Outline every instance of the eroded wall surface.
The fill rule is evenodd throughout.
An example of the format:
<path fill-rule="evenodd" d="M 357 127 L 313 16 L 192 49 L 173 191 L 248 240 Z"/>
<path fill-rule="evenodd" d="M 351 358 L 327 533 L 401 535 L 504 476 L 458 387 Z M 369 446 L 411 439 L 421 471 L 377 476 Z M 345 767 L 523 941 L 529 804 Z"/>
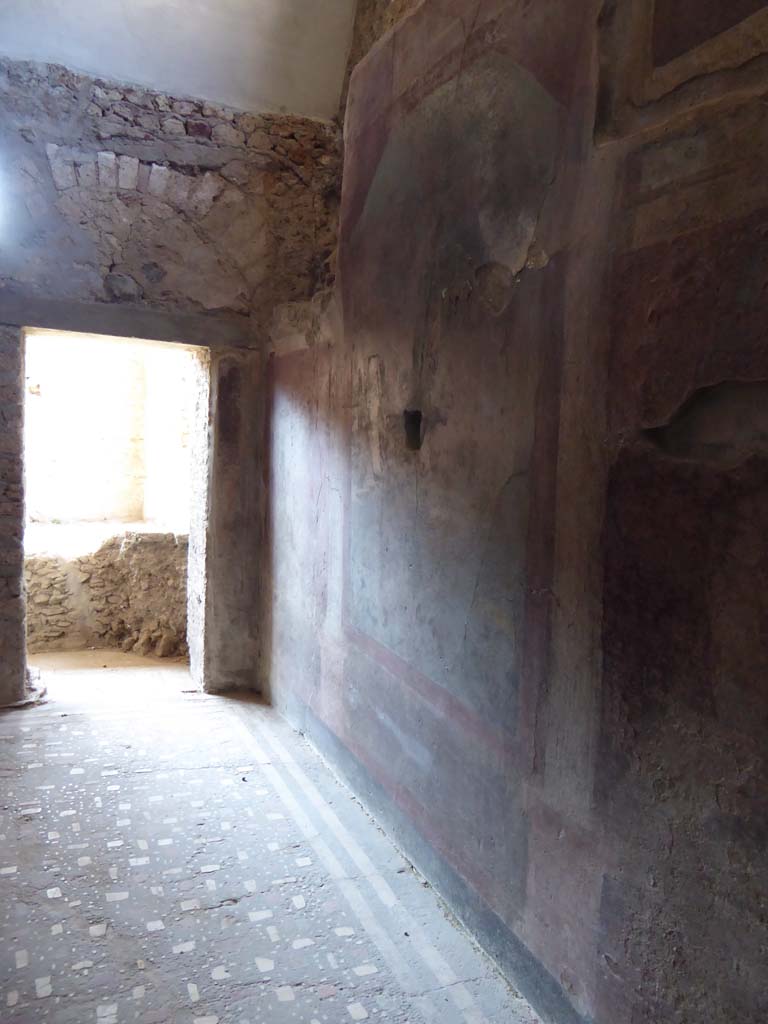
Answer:
<path fill-rule="evenodd" d="M 768 538 L 765 253 L 768 188 L 764 174 L 768 12 L 763 4 L 680 4 L 428 0 L 369 53 L 353 75 L 347 114 L 338 293 L 282 310 L 274 322 L 266 437 L 267 536 L 262 616 L 263 676 L 277 702 L 335 763 L 547 1020 L 609 1024 L 762 1023 L 768 1010 L 765 758 Z"/>

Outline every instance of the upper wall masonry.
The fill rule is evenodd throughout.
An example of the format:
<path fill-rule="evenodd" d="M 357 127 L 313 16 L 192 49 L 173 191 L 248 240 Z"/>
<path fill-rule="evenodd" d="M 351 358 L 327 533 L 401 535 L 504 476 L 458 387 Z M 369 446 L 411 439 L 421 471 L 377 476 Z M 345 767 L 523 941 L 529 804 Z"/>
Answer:
<path fill-rule="evenodd" d="M 89 302 L 119 302 L 183 313 L 231 313 L 251 315 L 258 334 L 276 303 L 304 299 L 329 283 L 335 240 L 341 150 L 336 126 L 293 116 L 246 113 L 198 100 L 182 99 L 79 75 L 59 66 L 0 60 L 0 138 L 4 197 L 0 254 L 0 291 Z"/>
<path fill-rule="evenodd" d="M 245 110 L 265 110 L 331 119 L 337 110 L 357 0 L 208 0 L 49 0 L 4 0 L 0 7 L 0 54 L 13 58 L 59 63 L 85 73 L 130 82 L 175 95 L 194 95 Z"/>

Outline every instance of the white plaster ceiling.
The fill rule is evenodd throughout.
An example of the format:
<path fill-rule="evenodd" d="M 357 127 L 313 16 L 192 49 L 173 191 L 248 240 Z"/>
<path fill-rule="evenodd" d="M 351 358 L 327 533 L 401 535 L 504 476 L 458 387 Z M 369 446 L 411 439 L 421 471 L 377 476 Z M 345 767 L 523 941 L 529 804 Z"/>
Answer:
<path fill-rule="evenodd" d="M 72 69 L 153 88 L 179 96 L 193 96 L 251 111 L 281 111 L 328 119 L 336 114 L 350 45 L 356 0 L 0 0 L 0 55 L 63 64 Z"/>

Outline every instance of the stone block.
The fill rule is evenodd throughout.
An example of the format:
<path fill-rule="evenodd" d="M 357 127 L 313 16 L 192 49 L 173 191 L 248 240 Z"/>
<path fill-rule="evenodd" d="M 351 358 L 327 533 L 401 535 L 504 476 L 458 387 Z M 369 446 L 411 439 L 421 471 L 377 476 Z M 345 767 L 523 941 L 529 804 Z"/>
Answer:
<path fill-rule="evenodd" d="M 130 103 L 141 108 L 148 109 L 152 109 L 152 98 L 150 93 L 142 89 L 129 89 L 125 91 L 125 99 Z"/>
<path fill-rule="evenodd" d="M 139 159 L 129 156 L 120 156 L 118 160 L 118 185 L 120 189 L 127 190 L 134 190 L 138 188 L 139 166 Z"/>
<path fill-rule="evenodd" d="M 46 151 L 56 189 L 61 190 L 76 187 L 77 179 L 73 160 L 67 154 L 66 150 L 54 144 L 47 144 Z"/>
<path fill-rule="evenodd" d="M 230 124 L 218 124 L 213 128 L 212 135 L 213 141 L 221 145 L 236 147 L 240 147 L 245 145 L 245 134 Z"/>
<path fill-rule="evenodd" d="M 212 128 L 210 124 L 205 121 L 199 120 L 189 120 L 186 125 L 186 130 L 188 135 L 193 138 L 210 140 L 212 136 Z"/>
<path fill-rule="evenodd" d="M 255 131 L 248 137 L 247 144 L 248 148 L 256 149 L 262 152 L 269 152 L 272 148 L 272 141 L 269 135 L 262 131 Z"/>
<path fill-rule="evenodd" d="M 106 106 L 108 107 L 121 100 L 123 95 L 121 91 L 115 88 L 111 88 L 99 85 L 95 85 L 93 92 L 94 99 L 103 107 Z"/>
<path fill-rule="evenodd" d="M 231 109 L 213 103 L 205 102 L 202 107 L 202 112 L 205 117 L 216 118 L 223 120 L 233 120 L 235 115 L 235 111 Z"/>
<path fill-rule="evenodd" d="M 161 125 L 161 129 L 165 134 L 175 136 L 186 136 L 186 129 L 184 121 L 176 117 L 169 117 L 162 120 Z"/>
<path fill-rule="evenodd" d="M 136 125 L 144 130 L 148 132 L 158 132 L 160 129 L 160 119 L 157 115 L 150 113 L 142 113 L 136 119 Z"/>
<path fill-rule="evenodd" d="M 227 164 L 222 170 L 222 176 L 233 183 L 240 185 L 245 185 L 249 182 L 251 175 L 251 171 L 249 166 L 244 160 L 236 160 Z"/>
<path fill-rule="evenodd" d="M 135 279 L 129 275 L 118 273 L 111 273 L 106 276 L 104 284 L 106 292 L 111 299 L 118 302 L 124 302 L 137 301 L 141 299 L 143 295 L 143 291 L 141 287 Z"/>
<path fill-rule="evenodd" d="M 188 175 L 180 173 L 176 171 L 171 171 L 167 183 L 165 198 L 174 205 L 183 207 L 188 201 L 189 195 L 195 179 Z"/>
<path fill-rule="evenodd" d="M 129 124 L 133 122 L 135 114 L 133 107 L 129 104 L 121 101 L 113 105 L 111 109 L 111 114 L 116 117 L 120 118 Z"/>
<path fill-rule="evenodd" d="M 99 183 L 103 190 L 116 190 L 118 185 L 118 171 L 117 158 L 114 153 L 106 151 L 101 151 L 97 156 Z"/>
<path fill-rule="evenodd" d="M 264 127 L 264 122 L 263 118 L 250 114 L 238 114 L 235 118 L 234 122 L 237 129 L 247 136 Z"/>
<path fill-rule="evenodd" d="M 193 189 L 189 199 L 198 215 L 203 216 L 208 213 L 215 200 L 225 187 L 225 183 L 218 175 L 208 172 L 199 179 L 197 184 Z"/>
<path fill-rule="evenodd" d="M 163 634 L 156 648 L 156 653 L 158 657 L 165 658 L 173 656 L 177 650 L 177 639 L 170 634 Z"/>
<path fill-rule="evenodd" d="M 93 190 L 98 186 L 98 168 L 95 155 L 84 154 L 82 157 L 79 157 L 76 163 L 76 169 L 78 184 L 82 189 Z"/>
<path fill-rule="evenodd" d="M 148 192 L 156 197 L 160 197 L 164 195 L 169 181 L 171 172 L 169 167 L 159 164 L 152 164 L 147 188 Z"/>
<path fill-rule="evenodd" d="M 172 109 L 177 113 L 185 117 L 190 117 L 200 112 L 200 105 L 192 101 L 182 100 L 177 100 L 172 103 Z"/>

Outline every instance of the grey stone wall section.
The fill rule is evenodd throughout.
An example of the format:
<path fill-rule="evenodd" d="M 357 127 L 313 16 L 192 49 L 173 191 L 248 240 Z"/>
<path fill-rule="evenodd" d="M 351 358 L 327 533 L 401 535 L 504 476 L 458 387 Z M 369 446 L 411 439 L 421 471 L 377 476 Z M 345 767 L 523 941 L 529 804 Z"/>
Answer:
<path fill-rule="evenodd" d="M 23 422 L 23 351 L 18 330 L 0 326 L 0 707 L 23 699 L 25 695 L 25 613 L 23 591 L 23 534 L 24 500 L 22 452 Z"/>
<path fill-rule="evenodd" d="M 237 689 L 258 689 L 258 656 L 261 625 L 257 613 L 260 589 L 258 562 L 262 536 L 261 527 L 264 506 L 262 468 L 259 455 L 263 451 L 262 422 L 258 401 L 250 401 L 250 396 L 257 395 L 262 375 L 262 360 L 259 353 L 231 352 L 213 354 L 211 372 L 212 444 L 209 522 L 208 529 L 206 611 L 206 643 L 204 659 L 205 686 L 210 693 Z"/>

